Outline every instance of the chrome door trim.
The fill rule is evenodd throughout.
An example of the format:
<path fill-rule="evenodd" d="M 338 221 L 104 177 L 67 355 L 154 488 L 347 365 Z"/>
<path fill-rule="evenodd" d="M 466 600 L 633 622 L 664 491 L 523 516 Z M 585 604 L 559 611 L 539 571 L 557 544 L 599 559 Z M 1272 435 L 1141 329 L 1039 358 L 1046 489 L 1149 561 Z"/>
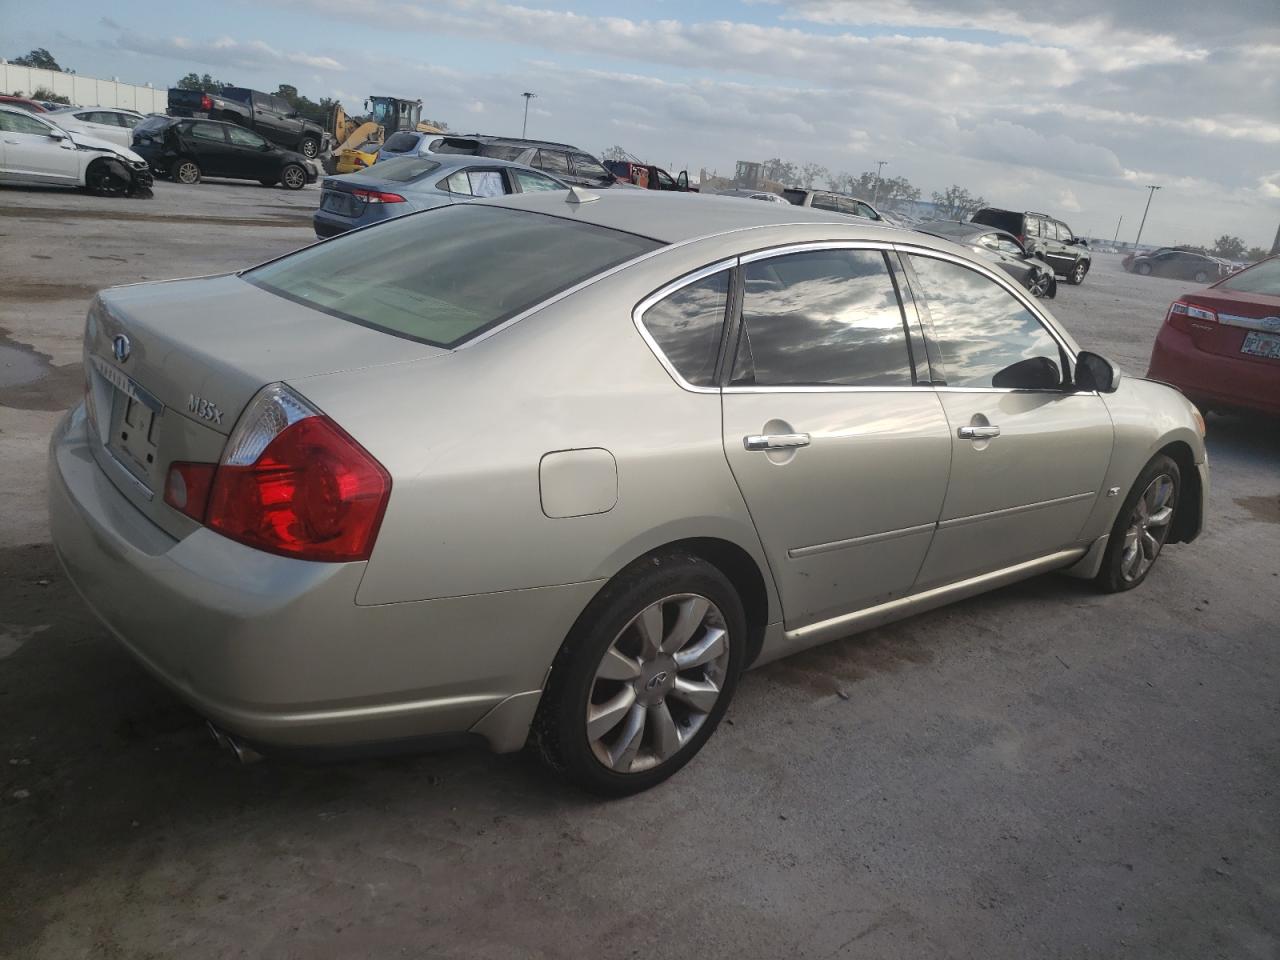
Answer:
<path fill-rule="evenodd" d="M 794 449 L 809 446 L 811 441 L 810 433 L 789 433 L 787 434 L 755 435 L 744 436 L 743 443 L 745 449 L 752 452 L 762 451 Z"/>
<path fill-rule="evenodd" d="M 853 249 L 876 250 L 886 254 L 894 249 L 891 241 L 845 240 L 822 240 L 795 243 L 752 251 L 741 255 L 738 259 L 741 264 L 799 253 L 820 250 Z"/>
<path fill-rule="evenodd" d="M 938 525 L 934 522 L 927 523 L 858 537 L 788 549 L 788 558 L 795 559 L 841 550 L 851 546 L 868 545 L 919 533 L 930 532 Z"/>
<path fill-rule="evenodd" d="M 737 257 L 721 260 L 686 274 L 659 288 L 639 302 L 632 312 L 633 323 L 644 341 L 666 371 L 679 386 L 688 391 L 696 393 L 713 394 L 721 392 L 718 386 L 697 386 L 686 381 L 674 367 L 643 324 L 644 313 L 661 300 L 683 288 L 722 271 L 732 270 L 737 264 Z"/>
<path fill-rule="evenodd" d="M 1063 550 L 1004 568 L 893 600 L 874 606 L 784 632 L 784 649 L 770 652 L 770 660 L 831 639 L 835 639 L 910 615 L 939 607 L 964 597 L 978 594 L 1015 581 L 1070 564 L 1087 552 L 1086 545 Z"/>
<path fill-rule="evenodd" d="M 996 518 L 1011 516 L 1053 506 L 1057 506 L 1088 499 L 1097 498 L 1097 491 L 1091 491 L 997 510 L 940 521 L 938 525 L 939 529 L 947 529 Z"/>

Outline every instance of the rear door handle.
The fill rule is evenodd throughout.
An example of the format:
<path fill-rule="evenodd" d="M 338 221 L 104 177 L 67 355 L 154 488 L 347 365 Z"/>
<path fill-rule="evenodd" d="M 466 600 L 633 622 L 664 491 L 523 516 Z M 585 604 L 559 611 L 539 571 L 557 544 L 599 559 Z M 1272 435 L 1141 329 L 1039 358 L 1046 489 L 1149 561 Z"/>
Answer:
<path fill-rule="evenodd" d="M 1001 432 L 999 426 L 990 425 L 988 426 L 960 426 L 957 431 L 959 438 L 972 440 L 989 439 L 1000 436 Z"/>
<path fill-rule="evenodd" d="M 790 434 L 760 435 L 748 435 L 743 438 L 744 448 L 749 451 L 763 451 L 789 449 L 807 446 L 810 444 L 810 435 L 806 433 L 794 433 Z"/>

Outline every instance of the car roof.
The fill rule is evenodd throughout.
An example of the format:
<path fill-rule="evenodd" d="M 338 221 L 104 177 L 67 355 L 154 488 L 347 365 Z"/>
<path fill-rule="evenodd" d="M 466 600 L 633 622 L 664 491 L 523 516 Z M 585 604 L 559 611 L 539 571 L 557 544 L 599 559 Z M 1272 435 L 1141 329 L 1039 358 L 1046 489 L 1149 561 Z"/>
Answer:
<path fill-rule="evenodd" d="M 1007 231 L 990 225 L 978 223 L 958 221 L 938 220 L 940 221 L 925 221 L 915 225 L 915 229 L 923 232 L 950 237 L 955 236 L 969 236 L 981 234 L 996 234 L 1009 239 L 1015 239 L 1013 235 Z"/>
<path fill-rule="evenodd" d="M 474 140 L 486 143 L 496 143 L 532 147 L 546 147 L 586 152 L 575 146 L 558 142 L 527 139 L 495 135 L 477 134 L 462 134 L 446 133 L 439 135 L 445 139 L 466 140 Z"/>
<path fill-rule="evenodd" d="M 580 191 L 597 199 L 582 203 L 569 203 L 565 192 L 547 191 L 485 199 L 477 202 L 563 217 L 644 236 L 666 243 L 678 243 L 756 227 L 795 224 L 829 224 L 845 233 L 867 239 L 919 242 L 919 235 L 912 231 L 880 225 L 868 219 L 854 218 L 832 212 L 772 203 L 744 204 L 739 199 L 710 194 L 665 192 L 608 188 L 598 192 Z"/>
<path fill-rule="evenodd" d="M 431 173 L 443 173 L 460 168 L 479 166 L 484 167 L 513 168 L 531 172 L 555 181 L 560 182 L 555 176 L 521 163 L 467 154 L 432 154 L 425 156 L 417 156 L 407 157 L 395 156 L 382 160 L 372 166 L 352 173 L 327 177 L 323 179 L 347 181 L 358 176 L 360 182 L 366 183 L 378 179 L 378 171 L 401 161 L 429 161 L 439 164 Z M 560 198 L 563 206 L 564 194 L 558 191 L 546 191 Z"/>

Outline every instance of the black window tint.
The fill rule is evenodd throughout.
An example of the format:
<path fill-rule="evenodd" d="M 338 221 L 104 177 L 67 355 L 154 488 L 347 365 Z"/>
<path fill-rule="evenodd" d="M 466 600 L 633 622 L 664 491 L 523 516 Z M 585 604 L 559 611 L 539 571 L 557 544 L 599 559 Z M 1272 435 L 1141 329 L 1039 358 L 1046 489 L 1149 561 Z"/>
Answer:
<path fill-rule="evenodd" d="M 834 196 L 822 194 L 815 194 L 812 199 L 810 205 L 812 208 L 830 211 L 839 212 L 840 210 L 838 199 Z"/>
<path fill-rule="evenodd" d="M 224 128 L 216 124 L 204 123 L 192 123 L 189 128 L 190 136 L 194 139 L 218 143 L 225 143 Z"/>
<path fill-rule="evenodd" d="M 1064 241 L 1069 241 L 1074 239 L 1072 232 L 1068 226 L 1061 222 L 1057 222 L 1056 224 L 1058 239 Z"/>
<path fill-rule="evenodd" d="M 533 165 L 555 176 L 565 176 L 569 175 L 568 160 L 568 155 L 562 152 L 542 149 L 538 153 Z"/>
<path fill-rule="evenodd" d="M 515 146 L 496 144 L 486 144 L 478 151 L 479 155 L 499 159 L 516 162 L 525 149 Z"/>
<path fill-rule="evenodd" d="M 729 271 L 723 271 L 681 288 L 647 309 L 641 318 L 645 328 L 672 365 L 688 383 L 698 386 L 713 386 L 715 366 L 728 297 Z"/>
<path fill-rule="evenodd" d="M 865 250 L 816 250 L 747 263 L 744 268 L 743 327 L 732 379 L 736 383 L 770 386 L 833 385 L 854 386 L 910 386 L 913 382 L 902 311 L 882 252 Z"/>
<path fill-rule="evenodd" d="M 981 388 L 993 386 L 993 376 L 1013 364 L 1033 357 L 1046 357 L 1061 367 L 1061 358 L 1056 342 L 1032 313 L 999 284 L 974 270 L 950 262 L 914 255 L 909 258 L 917 276 L 916 293 L 926 303 L 934 337 L 940 352 L 948 386 Z"/>
<path fill-rule="evenodd" d="M 386 139 L 383 149 L 389 152 L 401 153 L 413 150 L 418 146 L 419 135 L 407 132 L 396 132 Z"/>
<path fill-rule="evenodd" d="M 580 178 L 607 181 L 612 181 L 613 177 L 598 161 L 586 154 L 576 153 L 572 155 L 575 174 Z"/>

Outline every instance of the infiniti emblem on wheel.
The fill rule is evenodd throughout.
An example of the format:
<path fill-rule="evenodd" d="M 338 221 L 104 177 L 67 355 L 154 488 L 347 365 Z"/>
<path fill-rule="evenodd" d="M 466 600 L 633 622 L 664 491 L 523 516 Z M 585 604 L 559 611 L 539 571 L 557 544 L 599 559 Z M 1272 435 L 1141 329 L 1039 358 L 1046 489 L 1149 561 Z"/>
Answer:
<path fill-rule="evenodd" d="M 126 361 L 130 355 L 131 351 L 131 345 L 127 336 L 121 334 L 114 336 L 112 345 L 113 353 L 116 359 L 120 362 Z"/>
<path fill-rule="evenodd" d="M 651 677 L 644 687 L 649 690 L 654 690 L 664 683 L 668 678 L 668 673 L 665 671 L 660 671 Z"/>

